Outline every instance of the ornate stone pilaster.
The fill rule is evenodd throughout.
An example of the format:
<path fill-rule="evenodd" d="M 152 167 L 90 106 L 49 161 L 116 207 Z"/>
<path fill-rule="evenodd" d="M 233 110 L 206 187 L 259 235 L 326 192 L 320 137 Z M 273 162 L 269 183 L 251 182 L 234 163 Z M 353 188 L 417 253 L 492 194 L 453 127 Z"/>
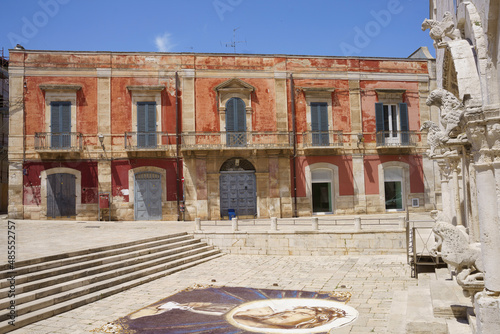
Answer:
<path fill-rule="evenodd" d="M 443 209 L 443 213 L 449 222 L 453 216 L 453 207 L 454 203 L 450 195 L 451 188 L 450 183 L 451 176 L 450 178 L 451 170 L 449 164 L 443 160 L 439 160 L 438 165 L 440 169 L 441 179 L 442 203 Z"/>
<path fill-rule="evenodd" d="M 462 210 L 461 200 L 460 195 L 460 186 L 458 178 L 460 168 L 460 164 L 461 160 L 458 156 L 454 156 L 447 159 L 448 163 L 452 172 L 453 184 L 453 193 L 455 210 L 456 222 L 457 226 L 463 227 Z"/>

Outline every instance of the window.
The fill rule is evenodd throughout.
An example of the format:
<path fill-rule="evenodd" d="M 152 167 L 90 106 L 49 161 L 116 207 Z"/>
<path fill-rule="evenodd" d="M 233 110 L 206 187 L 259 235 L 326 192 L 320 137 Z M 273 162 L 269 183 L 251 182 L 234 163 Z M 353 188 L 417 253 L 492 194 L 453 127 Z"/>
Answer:
<path fill-rule="evenodd" d="M 38 137 L 43 139 L 43 147 L 46 148 L 67 150 L 78 146 L 77 141 L 77 94 L 81 89 L 81 85 L 67 84 L 40 84 L 39 88 L 45 92 L 45 125 L 43 130 L 38 133 Z"/>
<path fill-rule="evenodd" d="M 311 122 L 312 144 L 314 146 L 329 146 L 328 121 L 328 104 L 325 102 L 311 102 L 310 106 L 311 110 Z"/>
<path fill-rule="evenodd" d="M 50 125 L 51 131 L 51 148 L 67 148 L 71 147 L 71 102 L 67 101 L 59 101 L 55 102 L 51 102 L 51 121 Z"/>
<path fill-rule="evenodd" d="M 226 106 L 226 126 L 227 146 L 246 146 L 246 109 L 245 104 L 243 100 L 239 98 L 233 97 L 227 101 Z"/>
<path fill-rule="evenodd" d="M 385 144 L 389 145 L 400 144 L 408 144 L 409 140 L 409 132 L 407 103 L 392 104 L 376 103 L 375 107 L 376 113 L 376 122 L 377 144 Z"/>
<path fill-rule="evenodd" d="M 137 102 L 137 143 L 138 147 L 157 147 L 156 121 L 156 102 Z"/>
<path fill-rule="evenodd" d="M 131 131 L 135 131 L 136 138 L 133 133 L 130 134 L 131 138 L 134 138 L 130 144 L 132 146 L 136 146 L 139 148 L 157 148 L 160 136 L 157 131 L 162 132 L 162 124 L 161 109 L 162 103 L 161 92 L 165 89 L 165 85 L 132 85 L 127 87 L 132 96 L 132 122 Z"/>
<path fill-rule="evenodd" d="M 334 141 L 333 136 L 331 139 L 329 129 L 334 126 L 333 125 L 332 95 L 336 89 L 332 87 L 299 87 L 304 93 L 308 110 L 306 115 L 307 121 L 307 127 L 308 131 L 307 135 L 304 139 L 304 144 L 309 146 L 329 146 Z"/>

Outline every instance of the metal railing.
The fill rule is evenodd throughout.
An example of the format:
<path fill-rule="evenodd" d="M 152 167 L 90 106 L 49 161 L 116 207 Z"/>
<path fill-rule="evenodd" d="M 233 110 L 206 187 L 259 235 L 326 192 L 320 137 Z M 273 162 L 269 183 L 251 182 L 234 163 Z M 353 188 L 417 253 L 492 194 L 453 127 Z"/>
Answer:
<path fill-rule="evenodd" d="M 342 131 L 331 131 L 309 131 L 302 133 L 303 146 L 304 148 L 319 147 L 343 147 L 343 135 Z"/>
<path fill-rule="evenodd" d="M 176 144 L 176 134 L 169 134 L 165 132 L 126 132 L 124 135 L 124 144 L 126 150 L 163 150 L 171 147 Z"/>
<path fill-rule="evenodd" d="M 205 149 L 215 149 L 213 150 L 228 148 L 234 149 L 241 148 L 255 149 L 276 148 L 293 148 L 293 135 L 289 132 L 195 132 L 182 134 L 182 149 L 190 149 L 194 150 Z"/>
<path fill-rule="evenodd" d="M 433 257 L 431 254 L 431 250 L 435 243 L 434 235 L 432 229 L 435 223 L 434 220 L 412 220 L 407 222 L 406 227 L 406 239 L 407 261 L 411 268 L 411 278 L 418 278 L 418 265 L 432 266 L 436 266 L 442 263 L 439 257 Z"/>
<path fill-rule="evenodd" d="M 413 131 L 380 131 L 376 133 L 376 143 L 377 147 L 415 147 L 419 141 L 419 136 L 417 132 Z"/>
<path fill-rule="evenodd" d="M 35 134 L 35 150 L 44 151 L 81 151 L 83 148 L 83 137 L 81 133 L 77 132 L 40 132 Z"/>

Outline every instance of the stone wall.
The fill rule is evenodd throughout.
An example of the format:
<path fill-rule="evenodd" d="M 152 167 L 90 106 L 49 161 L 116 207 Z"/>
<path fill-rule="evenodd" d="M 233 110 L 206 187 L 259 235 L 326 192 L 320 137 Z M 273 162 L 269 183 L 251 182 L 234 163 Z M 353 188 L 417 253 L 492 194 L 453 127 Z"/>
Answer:
<path fill-rule="evenodd" d="M 229 232 L 225 233 L 195 232 L 195 237 L 203 240 L 227 253 L 242 255 L 291 255 L 308 256 L 331 255 L 356 255 L 369 254 L 373 255 L 386 254 L 401 254 L 406 252 L 406 237 L 404 231 L 386 230 L 388 231 L 377 231 L 345 232 L 341 233 L 335 232 L 296 231 L 292 232 L 261 232 L 257 233 L 245 232 Z"/>

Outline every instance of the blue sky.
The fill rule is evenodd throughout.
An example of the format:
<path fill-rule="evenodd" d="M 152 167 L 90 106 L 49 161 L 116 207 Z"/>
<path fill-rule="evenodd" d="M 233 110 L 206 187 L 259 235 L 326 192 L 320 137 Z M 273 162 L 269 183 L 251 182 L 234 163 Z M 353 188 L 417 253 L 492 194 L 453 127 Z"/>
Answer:
<path fill-rule="evenodd" d="M 434 51 L 428 31 L 424 32 L 420 29 L 422 21 L 429 16 L 428 1 L 417 0 L 176 0 L 20 0 L 1 0 L 2 18 L 0 22 L 0 48 L 9 49 L 19 43 L 27 49 L 45 50 L 110 51 L 129 51 L 152 52 L 157 51 L 180 52 L 232 53 L 233 29 L 236 29 L 236 53 L 390 57 L 406 57 L 421 46 L 428 46 L 433 55 Z"/>

